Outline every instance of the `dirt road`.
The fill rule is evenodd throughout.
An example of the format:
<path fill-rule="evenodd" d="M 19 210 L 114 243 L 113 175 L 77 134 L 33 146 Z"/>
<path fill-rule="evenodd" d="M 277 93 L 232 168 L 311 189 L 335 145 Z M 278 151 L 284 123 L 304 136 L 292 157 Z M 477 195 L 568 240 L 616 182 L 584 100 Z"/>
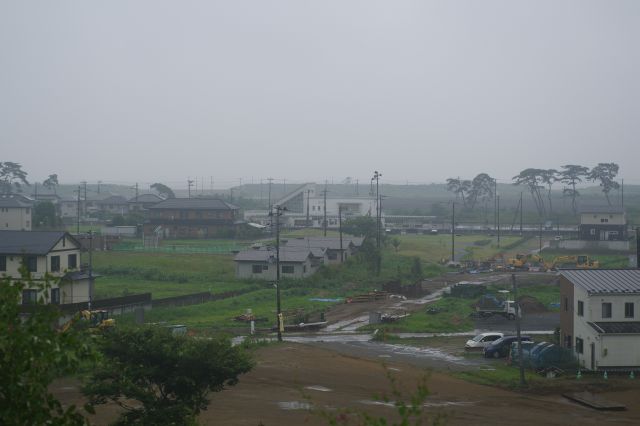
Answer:
<path fill-rule="evenodd" d="M 262 348 L 255 353 L 258 363 L 254 370 L 242 377 L 238 385 L 213 396 L 208 410 L 200 415 L 199 423 L 209 425 L 250 426 L 327 425 L 327 421 L 320 416 L 312 413 L 311 409 L 332 413 L 339 409 L 364 410 L 371 414 L 392 418 L 395 412 L 393 408 L 380 402 L 374 396 L 390 390 L 390 384 L 381 361 L 366 360 L 344 355 L 325 349 L 302 344 L 286 343 Z M 486 424 L 491 425 L 536 424 L 564 425 L 577 424 L 602 424 L 610 422 L 621 424 L 640 424 L 640 408 L 636 404 L 639 394 L 638 389 L 606 394 L 608 398 L 628 405 L 628 411 L 602 413 L 571 403 L 559 395 L 543 396 L 517 393 L 468 383 L 434 370 L 428 378 L 428 386 L 431 392 L 424 407 L 432 417 L 438 413 L 446 415 L 448 425 Z M 397 378 L 402 390 L 410 394 L 415 387 L 416 380 L 426 374 L 424 370 L 408 364 L 388 361 L 387 371 Z M 55 393 L 68 403 L 72 402 L 81 405 L 83 401 L 75 383 L 57 382 Z M 99 410 L 99 416 L 90 416 L 92 424 L 105 425 L 114 420 L 116 411 L 112 406 Z"/>

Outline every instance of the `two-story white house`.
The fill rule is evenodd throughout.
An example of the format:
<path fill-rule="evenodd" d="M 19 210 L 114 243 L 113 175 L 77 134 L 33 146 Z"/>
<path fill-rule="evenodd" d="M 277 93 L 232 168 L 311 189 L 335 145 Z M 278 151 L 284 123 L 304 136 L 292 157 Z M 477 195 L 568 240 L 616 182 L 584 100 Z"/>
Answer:
<path fill-rule="evenodd" d="M 5 230 L 21 230 L 30 231 L 32 228 L 32 219 L 33 201 L 25 196 L 18 194 L 0 194 L 0 231 Z"/>
<path fill-rule="evenodd" d="M 19 280 L 22 276 L 20 268 L 24 265 L 29 272 L 34 284 L 23 291 L 21 303 L 26 304 L 35 303 L 43 295 L 50 303 L 61 304 L 84 302 L 89 301 L 91 288 L 89 275 L 80 269 L 81 244 L 67 232 L 57 231 L 0 231 L 0 277 L 9 277 Z M 37 284 L 43 282 L 47 274 L 54 278 L 51 288 L 46 295 L 37 288 Z"/>
<path fill-rule="evenodd" d="M 560 273 L 560 292 L 561 296 L 560 329 L 562 346 L 573 349 L 582 367 L 594 371 L 599 370 L 640 368 L 640 270 L 565 270 Z"/>

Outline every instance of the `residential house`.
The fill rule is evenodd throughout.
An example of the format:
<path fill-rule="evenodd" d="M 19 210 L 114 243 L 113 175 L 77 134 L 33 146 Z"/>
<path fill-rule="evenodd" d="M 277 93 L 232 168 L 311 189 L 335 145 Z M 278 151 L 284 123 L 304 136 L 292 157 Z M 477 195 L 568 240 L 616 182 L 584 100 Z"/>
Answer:
<path fill-rule="evenodd" d="M 0 231 L 0 276 L 6 276 L 16 279 L 22 278 L 20 268 L 24 265 L 28 270 L 34 283 L 42 282 L 47 274 L 60 280 L 52 283 L 52 288 L 48 290 L 46 296 L 51 303 L 62 304 L 84 302 L 89 300 L 90 293 L 89 275 L 80 269 L 80 243 L 68 233 L 60 231 Z M 22 304 L 34 303 L 44 293 L 33 286 L 24 290 L 22 296 Z"/>
<path fill-rule="evenodd" d="M 126 198 L 121 196 L 117 196 L 113 195 L 103 199 L 95 201 L 95 205 L 98 212 L 103 214 L 107 216 L 120 215 L 125 216 L 129 211 L 129 204 Z"/>
<path fill-rule="evenodd" d="M 33 202 L 31 199 L 19 194 L 0 194 L 0 231 L 5 230 L 9 230 L 30 231 L 32 228 L 32 218 Z"/>
<path fill-rule="evenodd" d="M 227 235 L 234 232 L 238 222 L 238 207 L 218 199 L 196 198 L 173 198 L 164 200 L 148 208 L 148 218 L 144 224 L 143 231 L 145 236 L 160 235 L 165 238 L 210 238 Z"/>
<path fill-rule="evenodd" d="M 128 200 L 128 208 L 129 212 L 144 212 L 148 210 L 152 206 L 164 200 L 164 199 L 155 194 L 142 194 Z"/>
<path fill-rule="evenodd" d="M 640 368 L 640 270 L 621 269 L 617 270 L 565 270 L 560 273 L 560 335 L 561 343 L 564 347 L 573 349 L 582 367 L 591 371 L 617 369 Z"/>
<path fill-rule="evenodd" d="M 345 261 L 356 253 L 362 244 L 364 238 L 360 237 L 347 236 L 343 236 L 342 243 L 339 237 L 307 237 L 283 239 L 282 244 L 288 248 L 296 248 L 319 249 L 326 251 L 327 255 L 326 264 L 337 264 Z M 342 251 L 343 256 L 339 255 Z"/>
<path fill-rule="evenodd" d="M 622 208 L 614 207 L 591 207 L 587 208 L 581 208 L 580 213 L 579 239 L 583 240 L 602 241 L 622 241 L 627 240 L 627 222 L 625 212 Z"/>
<path fill-rule="evenodd" d="M 277 273 L 276 264 L 277 252 L 275 247 L 255 247 L 241 252 L 236 255 L 234 260 L 236 264 L 236 277 L 242 279 L 255 279 L 271 281 L 275 281 Z M 298 279 L 307 277 L 313 274 L 323 263 L 325 258 L 324 251 L 319 249 L 293 248 L 289 248 L 281 246 L 279 252 L 280 274 L 280 279 Z"/>

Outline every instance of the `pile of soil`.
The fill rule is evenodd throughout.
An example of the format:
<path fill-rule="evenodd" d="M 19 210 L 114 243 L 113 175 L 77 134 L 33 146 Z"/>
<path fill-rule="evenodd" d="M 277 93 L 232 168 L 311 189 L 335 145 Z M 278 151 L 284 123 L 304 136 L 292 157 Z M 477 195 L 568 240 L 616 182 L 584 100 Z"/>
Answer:
<path fill-rule="evenodd" d="M 522 296 L 518 298 L 519 304 L 523 312 L 527 314 L 536 313 L 542 313 L 548 311 L 547 307 L 536 298 L 531 296 Z"/>

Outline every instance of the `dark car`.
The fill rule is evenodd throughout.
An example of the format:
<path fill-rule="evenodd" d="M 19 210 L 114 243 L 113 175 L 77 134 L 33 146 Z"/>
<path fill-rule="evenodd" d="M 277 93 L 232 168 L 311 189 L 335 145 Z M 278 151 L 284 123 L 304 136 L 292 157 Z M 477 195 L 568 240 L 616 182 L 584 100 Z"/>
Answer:
<path fill-rule="evenodd" d="M 484 357 L 492 357 L 496 358 L 505 357 L 509 354 L 511 343 L 517 341 L 517 336 L 505 336 L 495 341 L 484 349 Z M 532 341 L 529 336 L 521 336 L 521 341 Z"/>

